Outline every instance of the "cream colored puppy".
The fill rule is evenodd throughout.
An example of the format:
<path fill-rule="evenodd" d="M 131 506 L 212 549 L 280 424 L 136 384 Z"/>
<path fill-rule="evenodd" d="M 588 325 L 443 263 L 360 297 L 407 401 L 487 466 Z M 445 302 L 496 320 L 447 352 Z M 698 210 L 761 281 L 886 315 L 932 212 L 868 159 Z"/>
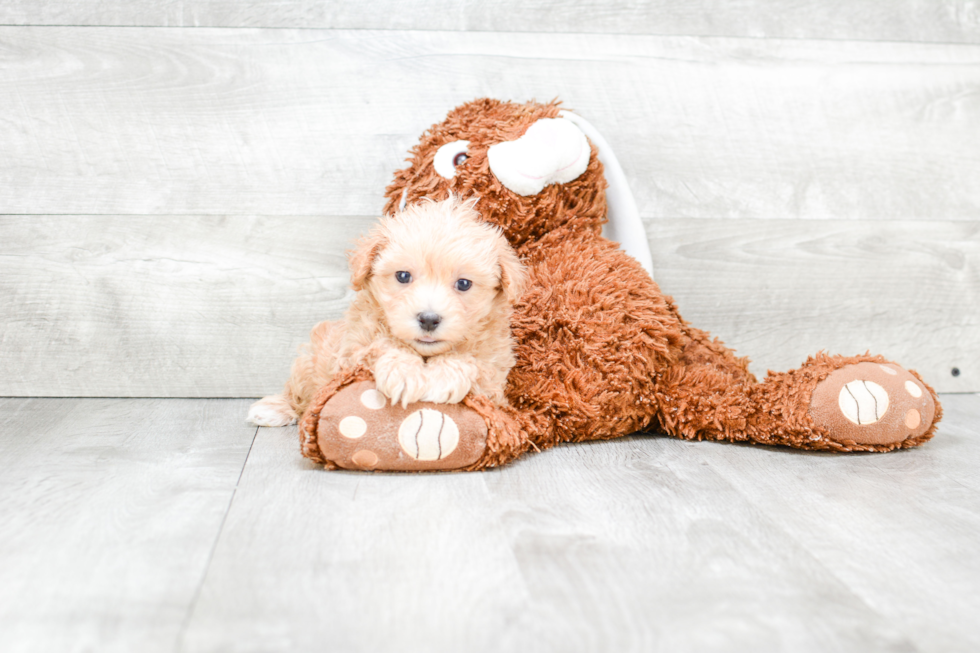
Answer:
<path fill-rule="evenodd" d="M 487 396 L 497 404 L 505 404 L 504 388 L 508 372 L 515 362 L 510 331 L 511 307 L 523 291 L 524 269 L 499 229 L 481 221 L 472 201 L 460 202 L 453 197 L 440 203 L 426 201 L 385 219 L 349 255 L 355 297 L 343 321 L 319 323 L 311 332 L 311 341 L 294 363 L 284 393 L 259 400 L 249 410 L 248 421 L 261 426 L 281 426 L 295 422 L 310 402 L 314 393 L 339 371 L 365 364 L 372 372 L 378 389 L 395 403 L 406 405 L 413 402 L 458 403 L 470 392 Z"/>

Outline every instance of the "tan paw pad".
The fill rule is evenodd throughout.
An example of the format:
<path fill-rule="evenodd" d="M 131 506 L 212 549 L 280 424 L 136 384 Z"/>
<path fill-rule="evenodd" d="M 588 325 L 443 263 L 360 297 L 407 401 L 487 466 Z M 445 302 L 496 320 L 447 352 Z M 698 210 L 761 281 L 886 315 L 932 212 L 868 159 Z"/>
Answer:
<path fill-rule="evenodd" d="M 367 450 L 358 450 L 351 458 L 352 462 L 359 467 L 367 469 L 372 469 L 378 464 L 378 456 L 373 451 Z"/>
<path fill-rule="evenodd" d="M 913 429 L 917 428 L 921 422 L 921 418 L 920 414 L 915 408 L 909 409 L 905 416 L 905 423 L 908 428 Z"/>

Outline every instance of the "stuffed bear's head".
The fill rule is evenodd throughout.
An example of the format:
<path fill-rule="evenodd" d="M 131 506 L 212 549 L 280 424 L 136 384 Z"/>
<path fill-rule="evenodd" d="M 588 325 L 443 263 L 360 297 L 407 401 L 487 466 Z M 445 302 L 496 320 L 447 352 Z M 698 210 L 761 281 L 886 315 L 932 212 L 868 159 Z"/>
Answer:
<path fill-rule="evenodd" d="M 485 219 L 501 227 L 512 245 L 518 248 L 567 223 L 599 234 L 606 217 L 605 180 L 596 149 L 572 121 L 560 117 L 558 103 L 513 103 L 490 99 L 480 99 L 463 105 L 450 112 L 444 121 L 431 127 L 411 150 L 410 166 L 398 172 L 386 191 L 385 213 L 391 214 L 426 197 L 440 202 L 452 193 L 464 199 L 478 198 L 477 209 Z"/>

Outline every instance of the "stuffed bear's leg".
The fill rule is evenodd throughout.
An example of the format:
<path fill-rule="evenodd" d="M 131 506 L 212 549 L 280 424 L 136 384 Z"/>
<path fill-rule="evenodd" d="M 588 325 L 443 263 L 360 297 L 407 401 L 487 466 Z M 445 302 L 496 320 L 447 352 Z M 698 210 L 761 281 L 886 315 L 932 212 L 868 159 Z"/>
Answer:
<path fill-rule="evenodd" d="M 915 374 L 879 356 L 833 357 L 821 354 L 810 359 L 798 369 L 784 373 L 771 373 L 760 383 L 733 380 L 727 371 L 718 369 L 706 361 L 671 369 L 658 381 L 656 394 L 660 410 L 659 418 L 662 429 L 675 437 L 778 444 L 807 449 L 829 449 L 843 451 L 882 451 L 916 446 L 932 437 L 941 415 L 941 408 L 934 391 Z"/>
<path fill-rule="evenodd" d="M 759 383 L 747 368 L 747 359 L 737 358 L 727 346 L 683 321 L 671 299 L 665 296 L 637 263 L 609 244 L 565 234 L 528 259 L 530 286 L 514 319 L 518 361 L 510 376 L 513 403 L 519 408 L 551 417 L 554 427 L 535 431 L 530 437 L 540 449 L 557 442 L 612 438 L 647 428 L 658 428 L 676 437 L 755 442 L 816 449 L 883 450 L 914 446 L 930 438 L 941 413 L 934 392 L 916 376 L 879 357 L 863 356 L 850 358 L 818 356 L 792 372 L 771 375 Z"/>
<path fill-rule="evenodd" d="M 527 434 L 537 428 L 533 416 L 520 414 L 510 409 L 497 407 L 485 397 L 469 395 L 459 404 L 437 404 L 421 402 L 403 408 L 390 403 L 375 387 L 369 371 L 359 370 L 339 375 L 316 395 L 298 424 L 302 454 L 330 468 L 384 471 L 468 471 L 497 466 L 516 458 L 530 446 Z"/>

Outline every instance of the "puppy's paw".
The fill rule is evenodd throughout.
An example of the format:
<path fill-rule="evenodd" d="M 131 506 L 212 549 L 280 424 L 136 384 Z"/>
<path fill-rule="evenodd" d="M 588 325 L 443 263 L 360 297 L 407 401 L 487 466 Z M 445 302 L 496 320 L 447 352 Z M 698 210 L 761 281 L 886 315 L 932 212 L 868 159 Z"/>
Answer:
<path fill-rule="evenodd" d="M 467 362 L 453 359 L 434 361 L 427 365 L 426 386 L 420 400 L 435 403 L 459 403 L 470 392 L 478 371 L 475 366 Z"/>
<path fill-rule="evenodd" d="M 393 369 L 386 378 L 379 379 L 377 385 L 381 392 L 390 399 L 393 405 L 401 405 L 403 408 L 409 404 L 419 402 L 426 391 L 426 375 L 424 369 L 411 367 L 407 369 Z"/>
<path fill-rule="evenodd" d="M 255 402 L 248 411 L 247 422 L 259 426 L 278 427 L 290 425 L 296 423 L 298 416 L 283 395 L 272 395 Z"/>
<path fill-rule="evenodd" d="M 426 384 L 426 369 L 420 358 L 399 352 L 393 352 L 381 357 L 377 362 L 373 370 L 377 389 L 389 399 L 394 406 L 400 404 L 404 407 L 411 403 L 418 402 L 425 392 Z"/>

